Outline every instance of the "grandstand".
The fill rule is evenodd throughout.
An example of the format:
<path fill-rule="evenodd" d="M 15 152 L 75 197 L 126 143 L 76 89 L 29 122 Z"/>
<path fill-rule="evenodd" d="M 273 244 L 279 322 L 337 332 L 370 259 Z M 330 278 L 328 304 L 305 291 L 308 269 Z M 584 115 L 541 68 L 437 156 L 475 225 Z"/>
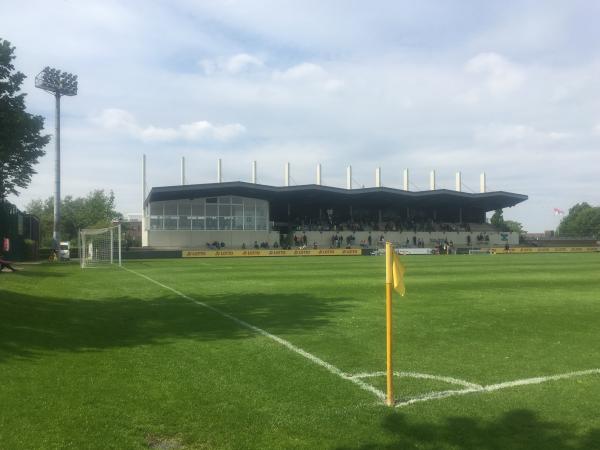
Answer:
<path fill-rule="evenodd" d="M 528 196 L 503 191 L 472 193 L 443 189 L 416 192 L 380 186 L 356 189 L 347 189 L 316 184 L 292 186 L 273 186 L 237 181 L 202 184 L 153 187 L 145 198 L 142 237 L 143 246 L 157 248 L 235 248 L 304 246 L 324 248 L 337 247 L 375 247 L 385 239 L 405 247 L 432 247 L 443 241 L 452 241 L 455 246 L 493 246 L 518 244 L 519 234 L 499 231 L 486 222 L 486 213 L 497 209 L 511 207 L 526 200 Z"/>

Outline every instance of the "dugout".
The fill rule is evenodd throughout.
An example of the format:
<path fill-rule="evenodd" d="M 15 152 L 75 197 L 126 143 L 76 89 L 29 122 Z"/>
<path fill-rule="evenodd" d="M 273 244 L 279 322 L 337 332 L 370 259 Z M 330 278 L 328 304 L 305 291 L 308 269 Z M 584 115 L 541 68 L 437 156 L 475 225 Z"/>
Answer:
<path fill-rule="evenodd" d="M 310 244 L 328 245 L 331 236 L 338 233 L 353 234 L 353 246 L 368 238 L 377 239 L 384 233 L 386 239 L 402 243 L 417 238 L 427 243 L 449 238 L 458 244 L 474 241 L 484 233 L 490 245 L 498 245 L 502 242 L 519 243 L 516 233 L 502 233 L 485 223 L 486 212 L 511 207 L 526 200 L 528 196 L 504 191 L 473 193 L 440 189 L 416 192 L 386 187 L 373 187 L 357 189 L 346 189 L 321 185 L 273 186 L 238 181 L 205 184 L 153 187 L 145 199 L 142 238 L 144 246 L 163 248 L 204 248 L 207 243 L 218 242 L 234 248 L 251 245 L 255 242 L 279 243 L 298 233 L 308 236 L 305 240 Z"/>

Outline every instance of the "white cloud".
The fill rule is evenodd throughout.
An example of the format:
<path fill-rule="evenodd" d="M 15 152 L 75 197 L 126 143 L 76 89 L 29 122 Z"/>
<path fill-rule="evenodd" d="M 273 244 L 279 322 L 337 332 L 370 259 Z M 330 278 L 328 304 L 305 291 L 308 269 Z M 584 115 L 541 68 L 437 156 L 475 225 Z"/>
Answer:
<path fill-rule="evenodd" d="M 231 75 L 235 75 L 248 70 L 261 68 L 265 65 L 262 60 L 256 56 L 245 53 L 240 53 L 227 58 L 221 57 L 214 59 L 204 59 L 199 62 L 200 65 L 206 75 L 214 75 L 222 72 Z"/>
<path fill-rule="evenodd" d="M 123 131 L 135 138 L 145 142 L 171 142 L 181 140 L 195 142 L 204 140 L 227 141 L 237 138 L 246 131 L 245 127 L 239 123 L 220 125 L 214 125 L 206 121 L 199 121 L 186 124 L 182 124 L 174 128 L 168 127 L 165 128 L 153 126 L 140 126 L 132 114 L 124 110 L 111 108 L 103 110 L 97 117 L 93 118 L 93 122 L 110 131 Z"/>
<path fill-rule="evenodd" d="M 475 80 L 481 86 L 471 89 L 469 95 L 471 99 L 478 97 L 483 93 L 487 93 L 493 96 L 502 96 L 516 91 L 524 82 L 526 78 L 524 72 L 517 66 L 501 55 L 492 52 L 481 53 L 468 60 L 465 66 L 465 71 L 469 74 L 475 75 Z"/>
<path fill-rule="evenodd" d="M 561 142 L 570 137 L 569 133 L 557 131 L 542 131 L 530 125 L 514 124 L 492 124 L 476 128 L 475 137 L 478 141 L 498 145 L 507 145 L 511 144 L 522 145 L 549 145 Z"/>
<path fill-rule="evenodd" d="M 330 92 L 340 91 L 345 85 L 344 81 L 331 76 L 322 66 L 312 63 L 304 62 L 288 68 L 282 71 L 273 71 L 272 75 L 273 81 L 303 84 L 318 87 Z"/>
<path fill-rule="evenodd" d="M 289 68 L 281 72 L 277 71 L 273 73 L 274 79 L 279 80 L 293 81 L 302 80 L 321 80 L 327 76 L 327 72 L 319 65 L 305 62 Z"/>

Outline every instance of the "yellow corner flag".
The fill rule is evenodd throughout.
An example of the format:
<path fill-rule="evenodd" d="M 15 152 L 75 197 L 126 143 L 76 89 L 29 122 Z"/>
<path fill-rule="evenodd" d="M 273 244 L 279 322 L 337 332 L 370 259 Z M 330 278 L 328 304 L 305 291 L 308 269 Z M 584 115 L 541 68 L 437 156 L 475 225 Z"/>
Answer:
<path fill-rule="evenodd" d="M 400 261 L 391 243 L 387 241 L 386 246 L 386 343 L 386 368 L 387 388 L 386 403 L 390 406 L 394 405 L 393 384 L 392 344 L 392 291 L 396 290 L 400 295 L 405 296 L 405 288 L 404 279 L 405 267 Z"/>
<path fill-rule="evenodd" d="M 400 261 L 398 256 L 394 250 L 393 257 L 392 267 L 393 279 L 393 287 L 401 296 L 405 296 L 405 288 L 404 279 L 405 267 Z"/>

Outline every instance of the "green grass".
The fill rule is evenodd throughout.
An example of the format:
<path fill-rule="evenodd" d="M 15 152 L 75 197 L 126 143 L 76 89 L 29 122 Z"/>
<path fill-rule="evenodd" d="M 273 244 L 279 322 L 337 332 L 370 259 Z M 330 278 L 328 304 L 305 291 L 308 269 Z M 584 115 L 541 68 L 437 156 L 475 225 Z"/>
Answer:
<path fill-rule="evenodd" d="M 378 449 L 382 448 L 465 449 L 600 449 L 600 374 L 429 401 L 400 408 L 387 408 L 374 396 L 276 342 L 124 269 L 81 269 L 74 264 L 24 266 L 18 274 L 0 274 L 0 449 L 107 448 L 282 448 Z M 600 367 L 600 254 L 563 254 L 429 257 L 407 257 L 407 297 L 394 299 L 395 370 L 453 377 L 484 385 Z M 308 257 L 304 258 L 194 259 L 128 262 L 124 266 L 281 338 L 350 374 L 385 370 L 384 260 L 378 257 Z M 396 378 L 397 399 L 462 387 L 435 380 Z M 385 379 L 375 377 L 364 380 L 383 391 Z"/>

